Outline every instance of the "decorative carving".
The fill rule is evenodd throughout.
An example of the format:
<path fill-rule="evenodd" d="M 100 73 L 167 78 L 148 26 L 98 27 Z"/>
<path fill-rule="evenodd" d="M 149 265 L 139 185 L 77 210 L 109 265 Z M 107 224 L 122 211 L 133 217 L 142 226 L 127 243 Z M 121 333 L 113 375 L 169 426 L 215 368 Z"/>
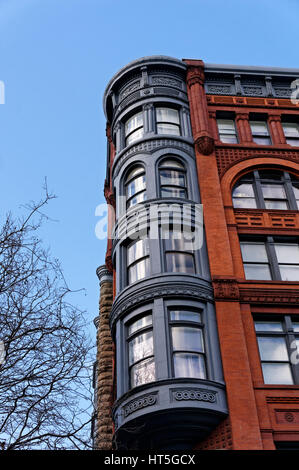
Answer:
<path fill-rule="evenodd" d="M 140 82 L 138 81 L 130 85 L 126 88 L 125 89 L 120 95 L 120 101 L 121 101 L 125 98 L 131 93 L 134 91 L 138 90 L 140 87 Z"/>
<path fill-rule="evenodd" d="M 216 94 L 224 94 L 222 95 L 232 94 L 232 90 L 230 85 L 208 85 L 207 89 L 207 93 Z"/>
<path fill-rule="evenodd" d="M 179 88 L 181 88 L 181 82 L 178 80 L 171 78 L 161 76 L 159 77 L 153 77 L 152 80 L 152 84 L 155 85 L 160 85 L 171 86 Z"/>
<path fill-rule="evenodd" d="M 259 288 L 256 286 L 252 287 L 248 286 L 239 286 L 240 292 L 240 301 L 247 303 L 253 303 L 257 304 L 262 303 L 274 304 L 299 305 L 299 291 L 290 288 L 280 289 L 273 288 L 269 289 L 263 288 Z"/>
<path fill-rule="evenodd" d="M 125 418 L 126 417 L 140 409 L 145 408 L 145 407 L 154 405 L 157 401 L 157 395 L 151 394 L 152 395 L 147 395 L 140 397 L 137 399 L 133 400 L 129 403 L 123 408 Z"/>
<path fill-rule="evenodd" d="M 263 89 L 262 87 L 250 86 L 243 86 L 243 90 L 245 95 L 256 96 L 263 96 Z"/>
<path fill-rule="evenodd" d="M 177 390 L 173 392 L 173 396 L 175 400 L 179 401 L 188 400 L 203 401 L 213 403 L 217 402 L 216 401 L 216 392 L 210 391 L 211 390 L 193 389 L 185 389 L 183 390 Z"/>
<path fill-rule="evenodd" d="M 195 141 L 195 145 L 198 151 L 204 155 L 210 155 L 214 150 L 214 140 L 212 137 L 205 135 L 198 137 Z"/>
<path fill-rule="evenodd" d="M 291 92 L 292 90 L 289 88 L 278 88 L 274 87 L 275 96 L 277 97 L 286 98 L 290 98 Z"/>
<path fill-rule="evenodd" d="M 214 293 L 215 299 L 228 300 L 239 300 L 240 295 L 239 292 L 238 283 L 233 279 L 213 279 L 213 283 Z"/>
<path fill-rule="evenodd" d="M 187 77 L 187 85 L 190 89 L 193 85 L 198 84 L 201 86 L 203 86 L 205 78 L 204 71 L 204 65 L 202 61 L 201 65 L 195 66 L 188 66 Z"/>
<path fill-rule="evenodd" d="M 285 420 L 288 422 L 293 422 L 294 420 L 294 416 L 292 412 L 286 412 L 284 416 Z"/>

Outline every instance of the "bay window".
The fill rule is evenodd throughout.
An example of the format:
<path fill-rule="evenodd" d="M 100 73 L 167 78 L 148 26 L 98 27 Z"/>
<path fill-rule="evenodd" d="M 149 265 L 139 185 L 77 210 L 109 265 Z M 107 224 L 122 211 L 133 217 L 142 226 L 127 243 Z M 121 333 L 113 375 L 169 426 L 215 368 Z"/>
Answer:
<path fill-rule="evenodd" d="M 145 170 L 142 165 L 137 165 L 128 173 L 125 181 L 126 203 L 127 209 L 133 206 L 146 200 L 146 181 Z"/>
<path fill-rule="evenodd" d="M 153 340 L 152 317 L 152 313 L 148 313 L 132 322 L 128 327 L 128 333 L 127 337 L 128 347 L 129 374 L 130 382 L 130 388 L 136 387 L 136 386 L 151 382 L 155 380 L 155 372 L 154 351 Z"/>
<path fill-rule="evenodd" d="M 172 197 L 187 198 L 186 175 L 186 171 L 184 165 L 175 159 L 169 158 L 160 162 L 159 169 L 160 189 L 161 197 Z"/>
<path fill-rule="evenodd" d="M 179 114 L 178 110 L 170 108 L 162 107 L 156 107 L 156 128 L 157 134 L 162 134 L 181 135 L 180 122 Z"/>
<path fill-rule="evenodd" d="M 205 352 L 201 319 L 201 314 L 195 311 L 180 309 L 171 309 L 169 312 L 173 365 L 173 371 L 174 377 L 206 378 L 205 357 Z"/>
<path fill-rule="evenodd" d="M 149 241 L 146 237 L 146 239 L 139 239 L 134 241 L 128 245 L 127 250 L 127 278 L 128 284 L 131 284 L 150 275 L 150 270 L 149 245 Z"/>
<path fill-rule="evenodd" d="M 168 230 L 162 228 L 161 233 L 161 237 L 164 241 L 165 257 L 165 268 L 166 272 L 195 273 L 196 271 L 194 255 L 193 245 L 189 238 L 185 238 L 184 232 L 176 231 L 172 229 Z"/>
<path fill-rule="evenodd" d="M 143 137 L 143 112 L 141 111 L 128 119 L 125 123 L 125 144 L 126 146 Z"/>

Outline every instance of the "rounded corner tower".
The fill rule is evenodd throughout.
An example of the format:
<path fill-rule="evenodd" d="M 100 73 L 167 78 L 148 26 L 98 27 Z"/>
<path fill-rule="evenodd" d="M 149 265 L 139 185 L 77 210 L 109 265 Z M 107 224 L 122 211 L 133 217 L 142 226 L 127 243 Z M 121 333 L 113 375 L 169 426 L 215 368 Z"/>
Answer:
<path fill-rule="evenodd" d="M 182 60 L 160 55 L 140 58 L 123 67 L 109 82 L 105 91 L 103 102 L 107 123 L 108 151 L 105 193 L 108 204 L 113 207 L 109 221 L 113 234 L 108 241 L 106 267 L 113 275 L 113 301 L 109 319 L 112 340 L 115 345 L 115 360 L 113 384 L 113 400 L 114 445 L 116 449 L 191 449 L 214 429 L 228 415 L 215 314 L 213 293 L 203 227 L 201 205 L 186 83 L 187 66 Z"/>

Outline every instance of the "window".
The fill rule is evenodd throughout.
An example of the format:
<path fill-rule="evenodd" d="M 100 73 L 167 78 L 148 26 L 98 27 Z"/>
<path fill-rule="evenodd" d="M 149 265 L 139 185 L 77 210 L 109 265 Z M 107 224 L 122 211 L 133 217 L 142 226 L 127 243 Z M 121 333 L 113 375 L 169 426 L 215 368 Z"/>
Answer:
<path fill-rule="evenodd" d="M 174 159 L 168 158 L 170 159 L 163 160 L 159 166 L 160 189 L 161 197 L 172 197 L 187 198 L 186 177 L 186 173 L 185 168 L 183 164 Z"/>
<path fill-rule="evenodd" d="M 127 276 L 128 284 L 132 284 L 132 283 L 149 276 L 150 272 L 149 247 L 149 238 L 136 240 L 127 246 Z"/>
<path fill-rule="evenodd" d="M 298 346 L 299 348 L 299 319 L 288 315 L 282 318 L 275 319 L 275 317 L 269 320 L 267 317 L 255 320 L 255 327 L 264 380 L 265 384 L 290 384 L 299 383 Z"/>
<path fill-rule="evenodd" d="M 261 145 L 271 145 L 271 140 L 267 124 L 266 122 L 260 121 L 250 120 L 250 124 L 252 135 L 253 141 L 258 144 Z"/>
<path fill-rule="evenodd" d="M 234 120 L 228 119 L 217 119 L 218 130 L 219 134 L 219 138 L 222 142 L 227 143 L 238 143 L 237 133 L 236 131 L 235 124 Z"/>
<path fill-rule="evenodd" d="M 299 244 L 291 238 L 285 237 L 278 238 L 269 236 L 265 240 L 251 241 L 241 241 L 240 243 L 246 280 L 270 280 L 293 281 L 299 281 Z"/>
<path fill-rule="evenodd" d="M 174 377 L 206 378 L 205 355 L 201 312 L 174 308 L 169 311 L 172 350 L 173 364 L 173 373 Z"/>
<path fill-rule="evenodd" d="M 156 107 L 156 128 L 158 134 L 162 134 L 181 135 L 180 124 L 179 113 L 176 109 L 161 107 Z"/>
<path fill-rule="evenodd" d="M 138 139 L 142 138 L 143 134 L 143 112 L 139 112 L 130 118 L 125 122 L 125 145 L 127 146 Z"/>
<path fill-rule="evenodd" d="M 234 187 L 232 194 L 233 204 L 235 208 L 257 208 L 277 210 L 298 210 L 299 206 L 299 180 L 287 172 L 276 170 L 256 170 L 247 174 L 240 179 Z"/>
<path fill-rule="evenodd" d="M 145 169 L 140 165 L 133 168 L 127 175 L 125 182 L 126 198 L 126 203 L 127 209 L 133 206 L 146 200 L 146 184 Z"/>
<path fill-rule="evenodd" d="M 153 340 L 152 317 L 151 313 L 148 313 L 132 322 L 128 327 L 128 333 L 127 337 L 128 345 L 129 367 L 130 387 L 132 388 L 155 380 L 155 372 L 154 351 Z"/>
<path fill-rule="evenodd" d="M 299 146 L 299 127 L 298 123 L 287 122 L 283 122 L 282 125 L 287 144 L 294 146 Z"/>
<path fill-rule="evenodd" d="M 165 253 L 165 268 L 166 272 L 172 272 L 189 273 L 191 274 L 196 272 L 194 256 L 194 252 L 192 244 L 192 241 L 184 237 L 184 232 L 176 231 L 172 229 L 167 230 L 162 227 L 161 232 L 161 237 L 164 241 Z"/>

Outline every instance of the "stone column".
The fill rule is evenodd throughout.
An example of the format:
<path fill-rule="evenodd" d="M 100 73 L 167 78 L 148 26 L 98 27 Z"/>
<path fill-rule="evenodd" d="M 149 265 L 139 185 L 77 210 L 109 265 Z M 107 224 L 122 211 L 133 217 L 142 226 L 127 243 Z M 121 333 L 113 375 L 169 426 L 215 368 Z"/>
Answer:
<path fill-rule="evenodd" d="M 272 141 L 274 145 L 285 144 L 286 142 L 283 130 L 281 123 L 281 117 L 278 115 L 269 115 L 268 120 L 270 131 L 271 131 Z"/>
<path fill-rule="evenodd" d="M 252 143 L 252 139 L 251 130 L 249 122 L 249 114 L 247 113 L 241 112 L 243 113 L 237 113 L 236 116 L 236 123 L 238 134 L 240 141 L 241 144 Z"/>
<path fill-rule="evenodd" d="M 114 355 L 113 343 L 110 330 L 109 322 L 109 318 L 112 306 L 113 298 L 113 287 L 112 274 L 104 265 L 97 268 L 97 275 L 100 281 L 100 293 L 99 316 L 95 318 L 94 322 L 97 329 L 97 361 L 95 387 L 96 410 L 95 433 L 95 440 L 94 445 L 97 450 L 112 450 L 113 424 L 111 411 L 111 407 L 113 403 L 113 377 L 114 373 L 113 369 Z"/>

